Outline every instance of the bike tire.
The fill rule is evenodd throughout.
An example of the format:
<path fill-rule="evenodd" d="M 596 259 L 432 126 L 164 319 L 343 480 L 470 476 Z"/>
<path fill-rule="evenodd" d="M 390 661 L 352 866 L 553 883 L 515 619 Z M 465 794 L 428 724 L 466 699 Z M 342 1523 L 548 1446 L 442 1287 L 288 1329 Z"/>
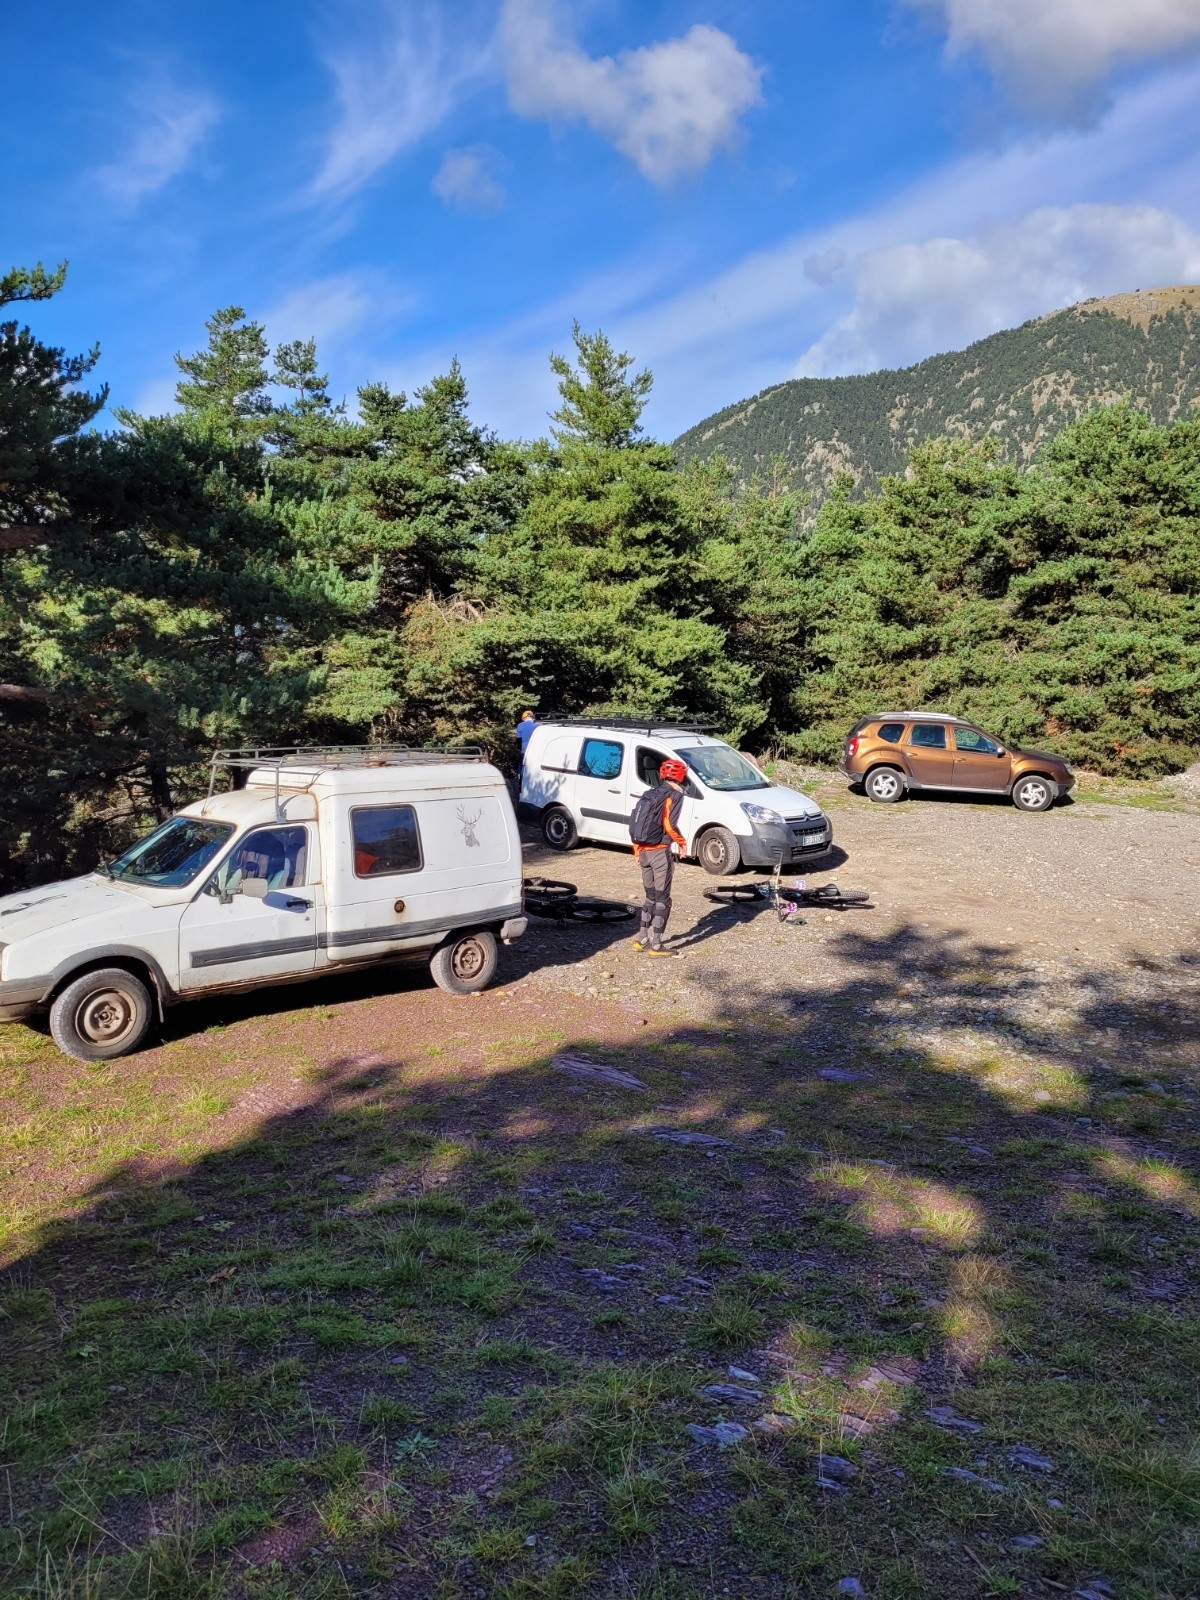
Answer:
<path fill-rule="evenodd" d="M 815 889 L 796 894 L 795 898 L 800 902 L 812 905 L 843 905 L 868 903 L 870 896 L 869 890 L 854 888 L 843 888 L 834 884 L 828 884 Z"/>
<path fill-rule="evenodd" d="M 754 884 L 725 884 L 703 890 L 704 898 L 720 903 L 729 904 L 753 903 L 761 901 L 765 898 L 761 886 Z"/>
<path fill-rule="evenodd" d="M 577 895 L 577 886 L 568 882 L 537 877 L 524 879 L 524 891 L 527 898 L 534 897 L 546 902 L 571 899 Z"/>
<path fill-rule="evenodd" d="M 566 906 L 562 914 L 564 919 L 587 923 L 595 923 L 625 921 L 632 919 L 636 914 L 635 908 L 625 903 L 606 900 L 590 897 L 577 897 Z"/>

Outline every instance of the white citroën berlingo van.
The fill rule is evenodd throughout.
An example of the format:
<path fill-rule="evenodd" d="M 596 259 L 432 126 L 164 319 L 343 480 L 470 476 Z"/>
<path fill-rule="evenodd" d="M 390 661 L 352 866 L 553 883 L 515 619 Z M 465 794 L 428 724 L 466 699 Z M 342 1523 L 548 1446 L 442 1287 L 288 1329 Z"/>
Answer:
<path fill-rule="evenodd" d="M 827 854 L 833 842 L 830 822 L 813 799 L 775 783 L 730 746 L 695 729 L 678 726 L 655 726 L 622 718 L 611 721 L 543 723 L 534 728 L 524 756 L 518 813 L 523 821 L 539 825 L 546 843 L 556 850 L 570 850 L 579 838 L 629 845 L 628 821 L 638 797 L 658 781 L 658 766 L 669 757 L 679 757 L 689 769 L 681 820 L 688 853 L 712 875 L 732 874 L 740 865 L 759 867 L 787 866 Z"/>
<path fill-rule="evenodd" d="M 478 757 L 386 747 L 218 752 L 208 798 L 188 806 L 118 858 L 88 875 L 0 898 L 0 1020 L 16 1020 L 48 1009 L 52 1034 L 62 1052 L 82 1060 L 109 1059 L 135 1050 L 166 1005 L 225 991 L 304 981 L 319 974 L 398 959 L 430 959 L 434 980 L 451 994 L 469 994 L 486 987 L 497 967 L 497 940 L 509 943 L 524 934 L 521 846 L 510 796 L 501 773 Z M 214 794 L 216 772 L 220 767 L 246 773 L 245 787 Z"/>

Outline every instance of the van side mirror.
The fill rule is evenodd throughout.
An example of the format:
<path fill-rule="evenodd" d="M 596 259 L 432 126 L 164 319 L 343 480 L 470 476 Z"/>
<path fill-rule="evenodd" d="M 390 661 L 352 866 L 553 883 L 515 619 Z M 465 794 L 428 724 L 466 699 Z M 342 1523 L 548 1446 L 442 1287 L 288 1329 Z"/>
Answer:
<path fill-rule="evenodd" d="M 238 891 L 244 896 L 261 900 L 265 898 L 269 891 L 269 885 L 266 879 L 256 877 L 242 878 Z"/>

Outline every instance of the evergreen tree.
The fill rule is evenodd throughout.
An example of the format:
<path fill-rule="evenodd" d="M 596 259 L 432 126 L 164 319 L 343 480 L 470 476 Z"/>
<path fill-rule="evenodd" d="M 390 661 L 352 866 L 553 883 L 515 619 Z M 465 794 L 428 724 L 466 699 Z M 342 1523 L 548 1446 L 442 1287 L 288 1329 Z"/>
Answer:
<path fill-rule="evenodd" d="M 330 410 L 331 404 L 328 391 L 328 376 L 319 372 L 315 339 L 293 341 L 277 346 L 275 353 L 275 369 L 270 378 L 271 382 L 294 392 L 295 397 L 290 408 L 301 417 Z"/>
<path fill-rule="evenodd" d="M 229 428 L 248 419 L 262 417 L 271 410 L 271 400 L 266 393 L 268 346 L 262 325 L 247 321 L 242 306 L 230 306 L 217 311 L 205 322 L 209 337 L 207 347 L 191 356 L 175 355 L 175 363 L 183 375 L 176 387 L 176 401 L 186 414 L 210 415 Z"/>
<path fill-rule="evenodd" d="M 627 378 L 634 357 L 616 353 L 604 333 L 584 334 L 577 320 L 572 327 L 577 359 L 575 366 L 565 357 L 552 353 L 549 364 L 559 381 L 561 404 L 551 416 L 553 437 L 562 443 L 572 439 L 604 449 L 621 449 L 630 446 L 641 432 L 640 417 L 654 382 L 648 369 Z"/>

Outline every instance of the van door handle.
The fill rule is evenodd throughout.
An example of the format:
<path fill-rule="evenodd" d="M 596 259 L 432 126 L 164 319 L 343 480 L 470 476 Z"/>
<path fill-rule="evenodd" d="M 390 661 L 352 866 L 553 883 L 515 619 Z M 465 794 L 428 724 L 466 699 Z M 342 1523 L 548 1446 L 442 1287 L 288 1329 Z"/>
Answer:
<path fill-rule="evenodd" d="M 306 910 L 311 909 L 311 902 L 301 898 L 288 898 L 285 903 L 286 909 L 302 909 Z"/>

